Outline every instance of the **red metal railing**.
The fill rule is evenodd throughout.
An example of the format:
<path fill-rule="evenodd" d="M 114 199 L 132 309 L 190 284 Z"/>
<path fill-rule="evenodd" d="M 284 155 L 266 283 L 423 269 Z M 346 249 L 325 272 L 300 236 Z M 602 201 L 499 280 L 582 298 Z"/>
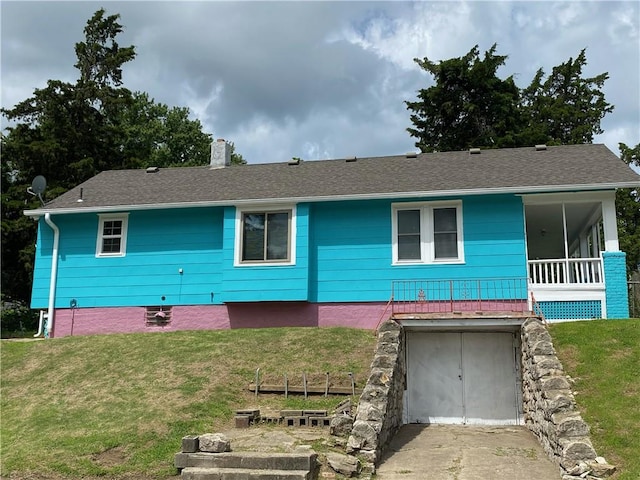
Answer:
<path fill-rule="evenodd" d="M 528 300 L 528 280 L 524 278 L 490 278 L 488 279 L 439 280 L 404 280 L 392 282 L 392 314 L 426 313 L 481 312 L 526 312 L 530 310 Z"/>

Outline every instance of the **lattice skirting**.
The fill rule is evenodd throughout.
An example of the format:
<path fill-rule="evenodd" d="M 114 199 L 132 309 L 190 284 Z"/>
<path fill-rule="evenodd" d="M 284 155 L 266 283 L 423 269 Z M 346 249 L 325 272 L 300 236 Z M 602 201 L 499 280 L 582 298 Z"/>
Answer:
<path fill-rule="evenodd" d="M 586 300 L 582 301 L 542 301 L 538 302 L 545 318 L 550 320 L 573 319 L 590 319 L 602 317 L 602 304 L 600 300 Z"/>

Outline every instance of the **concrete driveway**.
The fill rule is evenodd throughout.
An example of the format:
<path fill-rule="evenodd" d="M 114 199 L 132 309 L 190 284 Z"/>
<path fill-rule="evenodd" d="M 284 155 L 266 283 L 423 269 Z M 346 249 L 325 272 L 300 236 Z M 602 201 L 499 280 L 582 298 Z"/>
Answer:
<path fill-rule="evenodd" d="M 400 429 L 387 450 L 377 471 L 376 480 L 422 480 L 426 478 L 433 480 L 529 480 L 533 478 L 537 480 L 561 480 L 560 470 L 546 455 L 535 437 L 525 427 L 513 426 L 501 427 L 445 425 L 405 425 Z"/>

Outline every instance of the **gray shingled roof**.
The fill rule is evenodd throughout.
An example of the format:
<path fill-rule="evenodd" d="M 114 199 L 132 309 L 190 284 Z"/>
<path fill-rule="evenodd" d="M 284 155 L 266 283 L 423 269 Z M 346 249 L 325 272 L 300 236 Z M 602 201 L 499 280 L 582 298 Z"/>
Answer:
<path fill-rule="evenodd" d="M 406 197 L 509 192 L 525 193 L 551 191 L 589 190 L 640 185 L 640 177 L 603 145 L 592 145 L 553 146 L 539 152 L 533 147 L 528 148 L 483 150 L 480 154 L 471 154 L 467 151 L 421 154 L 412 159 L 404 155 L 368 158 L 359 158 L 355 161 L 338 160 L 304 161 L 297 165 L 281 163 L 246 165 L 212 169 L 208 166 L 160 169 L 157 173 L 146 173 L 145 169 L 104 171 L 50 202 L 40 209 L 28 211 L 27 216 L 46 212 L 97 211 L 168 206 L 181 206 L 189 204 L 217 205 L 284 200 L 321 200 L 382 197 Z M 78 203 L 81 188 L 83 201 Z"/>

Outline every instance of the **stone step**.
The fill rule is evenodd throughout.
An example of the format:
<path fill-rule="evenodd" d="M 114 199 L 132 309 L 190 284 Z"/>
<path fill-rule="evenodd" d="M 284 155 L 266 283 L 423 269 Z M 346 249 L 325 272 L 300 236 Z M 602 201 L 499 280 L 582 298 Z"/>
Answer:
<path fill-rule="evenodd" d="M 182 470 L 181 478 L 185 480 L 313 480 L 314 478 L 309 471 L 301 470 L 260 470 L 241 468 L 217 468 L 187 467 Z"/>
<path fill-rule="evenodd" d="M 181 469 L 190 467 L 207 468 L 237 468 L 261 470 L 273 470 L 314 471 L 317 467 L 317 456 L 316 452 L 300 453 L 278 453 L 256 452 L 233 452 L 215 453 L 197 452 L 195 453 L 178 453 L 175 457 L 175 467 Z"/>

